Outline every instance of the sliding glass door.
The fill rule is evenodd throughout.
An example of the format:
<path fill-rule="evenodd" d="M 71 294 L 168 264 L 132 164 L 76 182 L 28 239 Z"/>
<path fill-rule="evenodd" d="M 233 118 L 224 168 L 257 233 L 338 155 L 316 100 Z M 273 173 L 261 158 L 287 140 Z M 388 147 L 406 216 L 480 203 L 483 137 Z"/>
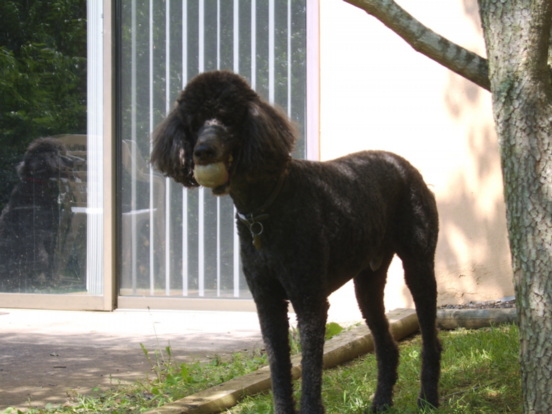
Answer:
<path fill-rule="evenodd" d="M 206 189 L 187 190 L 151 169 L 148 160 L 151 148 L 150 133 L 171 109 L 178 94 L 192 77 L 206 70 L 227 69 L 242 74 L 262 96 L 283 108 L 298 125 L 304 138 L 307 96 L 306 89 L 306 0 L 180 0 L 154 1 L 121 0 L 119 12 L 119 112 L 120 116 L 119 135 L 121 166 L 119 175 L 121 240 L 119 284 L 120 301 L 127 297 L 250 298 L 249 293 L 241 272 L 237 238 L 234 227 L 234 210 L 229 197 L 216 198 Z M 305 144 L 302 139 L 297 146 L 297 156 L 305 156 Z"/>
<path fill-rule="evenodd" d="M 307 76 L 308 54 L 316 49 L 317 37 L 310 39 L 315 48 L 307 49 L 307 21 L 316 21 L 315 1 L 291 0 L 1 0 L 0 5 L 0 233 L 0 307 L 17 307 L 70 309 L 108 309 L 139 306 L 133 300 L 146 297 L 154 307 L 166 307 L 174 299 L 202 299 L 200 308 L 212 308 L 205 299 L 220 301 L 251 298 L 241 272 L 233 205 L 228 197 L 216 198 L 203 189 L 187 190 L 149 168 L 150 133 L 167 114 L 182 88 L 199 72 L 224 68 L 242 74 L 263 97 L 284 109 L 295 122 L 303 138 L 316 122 L 306 121 L 308 99 L 317 106 L 315 77 Z M 294 155 L 304 157 L 308 149 L 302 137 Z"/>
<path fill-rule="evenodd" d="M 110 28 L 110 8 L 105 9 L 102 1 L 73 0 L 59 1 L 30 0 L 24 1 L 5 0 L 0 3 L 0 131 L 0 139 L 3 150 L 0 155 L 0 306 L 10 306 L 102 309 L 110 306 L 111 300 L 106 298 L 104 271 L 104 216 L 105 141 L 109 138 L 110 115 L 105 116 L 106 84 L 104 58 L 105 34 Z"/>

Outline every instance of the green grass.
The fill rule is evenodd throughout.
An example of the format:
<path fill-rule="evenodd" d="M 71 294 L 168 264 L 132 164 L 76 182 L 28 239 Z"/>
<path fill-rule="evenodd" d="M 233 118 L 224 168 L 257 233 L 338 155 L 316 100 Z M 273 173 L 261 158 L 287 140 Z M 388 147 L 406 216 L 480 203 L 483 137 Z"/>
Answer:
<path fill-rule="evenodd" d="M 521 413 L 521 397 L 518 358 L 518 327 L 508 325 L 499 327 L 476 330 L 460 330 L 440 333 L 444 347 L 441 382 L 441 408 L 434 413 L 438 414 L 467 413 Z M 212 361 L 204 363 L 180 364 L 173 361 L 170 346 L 161 351 L 150 351 L 142 347 L 145 356 L 151 364 L 153 374 L 147 379 L 130 385 L 116 386 L 106 391 L 98 390 L 90 396 L 75 395 L 62 406 L 48 406 L 41 409 L 31 409 L 22 412 L 30 414 L 63 413 L 139 413 L 175 400 L 252 371 L 266 364 L 266 356 L 259 354 L 235 354 L 227 358 L 215 357 Z M 376 383 L 376 363 L 374 355 L 369 354 L 343 366 L 324 372 L 323 398 L 328 414 L 362 413 L 369 406 Z M 420 337 L 416 336 L 401 343 L 401 363 L 399 369 L 399 380 L 395 388 L 395 405 L 388 414 L 417 413 L 416 402 L 419 384 L 420 348 Z M 246 399 L 225 413 L 229 414 L 267 414 L 272 412 L 272 398 L 270 392 Z M 296 382 L 296 399 L 299 400 L 300 382 Z M 18 410 L 8 409 L 3 414 L 16 414 Z M 295 340 L 296 332 L 291 332 L 291 341 Z"/>
<path fill-rule="evenodd" d="M 433 412 L 441 414 L 475 413 L 479 414 L 492 413 L 522 413 L 522 408 L 518 356 L 518 331 L 516 326 L 507 325 L 499 327 L 476 330 L 460 330 L 449 332 L 441 332 L 440 336 L 444 347 L 440 388 L 441 408 Z M 374 354 L 369 354 L 341 367 L 326 371 L 324 375 L 323 396 L 327 414 L 351 414 L 362 413 L 370 406 L 371 398 L 376 386 L 376 362 Z M 419 390 L 420 351 L 421 339 L 417 336 L 401 343 L 401 361 L 399 369 L 399 380 L 395 388 L 394 407 L 386 413 L 392 414 L 417 413 L 416 401 Z M 248 414 L 271 413 L 271 393 L 250 397 L 226 412 L 228 414 Z M 296 384 L 296 401 L 300 398 L 300 383 Z"/>

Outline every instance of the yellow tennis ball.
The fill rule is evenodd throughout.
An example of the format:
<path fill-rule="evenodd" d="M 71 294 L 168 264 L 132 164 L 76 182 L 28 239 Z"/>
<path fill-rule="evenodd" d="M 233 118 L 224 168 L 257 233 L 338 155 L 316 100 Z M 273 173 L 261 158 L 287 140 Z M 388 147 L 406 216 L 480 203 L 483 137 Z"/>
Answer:
<path fill-rule="evenodd" d="M 194 169 L 194 176 L 197 182 L 202 186 L 210 188 L 214 188 L 222 185 L 228 182 L 228 172 L 226 167 L 223 162 L 214 163 L 205 165 L 196 165 Z"/>

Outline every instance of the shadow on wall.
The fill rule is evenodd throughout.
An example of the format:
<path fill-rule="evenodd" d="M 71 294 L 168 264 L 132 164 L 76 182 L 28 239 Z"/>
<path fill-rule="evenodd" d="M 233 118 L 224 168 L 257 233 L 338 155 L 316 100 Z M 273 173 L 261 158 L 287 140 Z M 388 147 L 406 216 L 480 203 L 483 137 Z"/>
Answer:
<path fill-rule="evenodd" d="M 389 150 L 403 155 L 420 170 L 437 197 L 441 228 L 436 260 L 440 304 L 496 299 L 514 294 L 507 237 L 499 152 L 492 116 L 491 97 L 488 92 L 407 48 L 378 26 L 346 13 L 338 7 L 332 8 L 324 3 L 321 22 L 332 29 L 362 27 L 351 42 L 347 36 L 326 38 L 323 30 L 321 39 L 336 49 L 322 52 L 322 81 L 323 89 L 321 109 L 323 160 L 335 155 L 368 148 Z M 456 10 L 444 16 L 451 22 L 447 35 L 453 40 L 484 56 L 484 44 L 479 22 L 477 2 L 473 0 L 455 0 L 447 9 Z M 404 282 L 402 264 L 396 259 L 390 268 L 385 294 L 385 308 L 413 307 L 411 296 Z M 355 306 L 353 289 L 350 284 L 332 297 L 338 309 L 349 307 L 343 313 L 352 318 Z M 368 62 L 359 53 L 358 64 L 347 65 L 353 58 L 342 50 L 369 50 L 375 52 Z M 415 4 L 409 11 L 437 21 L 442 15 L 432 15 L 425 4 Z M 359 131 L 370 139 L 359 143 Z M 335 102 L 347 107 L 342 113 Z M 336 24 L 338 16 L 348 24 Z M 337 74 L 348 74 L 343 80 Z M 345 62 L 343 67 L 333 62 Z M 339 141 L 334 137 L 347 137 Z M 364 76 L 360 69 L 371 76 Z M 447 28 L 440 20 L 440 26 Z"/>
<path fill-rule="evenodd" d="M 441 226 L 440 239 L 437 253 L 439 258 L 437 271 L 440 281 L 440 302 L 445 303 L 466 302 L 472 300 L 487 300 L 496 299 L 513 294 L 512 272 L 506 226 L 505 209 L 498 143 L 492 118 L 481 114 L 491 114 L 491 100 L 488 92 L 451 72 L 448 79 L 448 85 L 445 89 L 444 103 L 452 119 L 461 127 L 466 129 L 466 152 L 465 169 L 456 171 L 449 181 L 449 188 L 438 196 Z M 476 4 L 464 0 L 465 15 L 473 21 L 475 26 L 480 28 Z"/>
<path fill-rule="evenodd" d="M 451 142 L 451 146 L 457 151 L 455 167 L 451 168 L 446 184 L 436 191 L 440 218 L 440 235 L 436 258 L 436 269 L 440 304 L 493 300 L 514 294 L 513 279 L 506 224 L 502 177 L 498 142 L 492 117 L 491 97 L 489 93 L 449 70 L 442 102 L 452 122 L 461 130 L 460 136 L 465 137 L 463 142 Z M 463 0 L 464 18 L 470 22 L 483 40 L 477 1 Z M 397 283 L 395 274 L 403 275 L 400 262 L 395 260 L 390 271 L 391 283 Z M 400 287 L 407 307 L 414 305 L 407 287 L 403 283 Z M 484 50 L 478 50 L 477 46 L 466 45 L 472 50 L 484 55 Z"/>

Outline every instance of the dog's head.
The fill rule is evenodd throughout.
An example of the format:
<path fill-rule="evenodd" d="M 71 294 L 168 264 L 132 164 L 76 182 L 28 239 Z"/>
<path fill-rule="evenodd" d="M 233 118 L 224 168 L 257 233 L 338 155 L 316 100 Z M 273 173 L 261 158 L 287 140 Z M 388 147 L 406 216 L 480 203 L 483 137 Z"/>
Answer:
<path fill-rule="evenodd" d="M 215 71 L 201 74 L 194 78 L 181 93 L 174 108 L 164 121 L 158 126 L 153 135 L 153 148 L 150 161 L 156 168 L 187 187 L 202 185 L 211 188 L 214 194 L 221 195 L 229 192 L 232 179 L 236 177 L 261 177 L 279 173 L 288 161 L 295 139 L 295 132 L 288 120 L 283 114 L 260 98 L 240 76 L 226 71 Z"/>
<path fill-rule="evenodd" d="M 64 145 L 54 138 L 38 138 L 31 142 L 24 155 L 23 160 L 17 167 L 18 176 L 22 179 L 48 180 L 52 178 L 70 177 L 74 162 L 67 152 Z"/>

